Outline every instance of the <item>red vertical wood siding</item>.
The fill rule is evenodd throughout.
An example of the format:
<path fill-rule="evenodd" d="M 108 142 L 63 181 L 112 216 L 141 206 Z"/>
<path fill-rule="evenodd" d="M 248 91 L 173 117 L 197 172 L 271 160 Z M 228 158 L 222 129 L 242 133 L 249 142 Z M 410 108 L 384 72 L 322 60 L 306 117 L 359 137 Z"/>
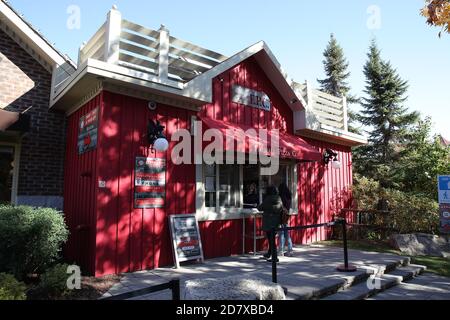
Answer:
<path fill-rule="evenodd" d="M 319 148 L 322 153 L 329 147 L 338 153 L 338 157 L 342 164 L 342 168 L 338 170 L 332 168 L 331 165 L 326 166 L 322 163 L 301 163 L 298 167 L 298 185 L 299 216 L 294 219 L 296 225 L 321 223 L 331 221 L 334 215 L 338 213 L 341 208 L 349 207 L 351 204 L 351 195 L 350 188 L 352 184 L 352 167 L 351 148 L 339 145 L 318 141 L 311 139 L 305 139 L 312 145 Z M 326 240 L 330 234 L 330 229 L 326 228 L 309 229 L 301 233 L 301 238 L 294 234 L 295 243 L 300 244 L 305 244 L 319 241 Z"/>
<path fill-rule="evenodd" d="M 171 142 L 168 152 L 161 154 L 153 154 L 148 150 L 145 136 L 149 119 L 159 120 L 166 128 L 166 135 L 170 141 L 171 135 L 179 128 L 190 128 L 191 117 L 195 112 L 160 104 L 155 112 L 147 109 L 147 101 L 104 91 L 68 118 L 68 124 L 65 179 L 65 210 L 71 234 L 66 250 L 68 258 L 81 264 L 86 272 L 99 276 L 109 274 L 156 268 L 173 264 L 168 222 L 168 216 L 174 214 L 195 213 L 195 165 L 173 165 L 170 155 L 175 143 Z M 276 128 L 293 135 L 293 113 L 254 59 L 251 58 L 213 79 L 213 102 L 203 107 L 199 115 L 237 124 L 250 125 L 256 128 Z M 309 143 L 323 151 L 328 147 L 336 150 L 343 165 L 340 170 L 334 170 L 319 163 L 298 163 L 298 183 L 297 187 L 299 215 L 292 218 L 292 225 L 302 225 L 330 221 L 338 208 L 348 205 L 349 198 L 348 189 L 352 182 L 351 148 L 308 139 Z M 167 158 L 166 208 L 162 209 L 134 209 L 134 163 L 137 156 Z M 205 257 L 210 258 L 240 254 L 242 250 L 242 220 L 199 222 Z M 97 106 L 100 110 L 98 149 L 78 157 L 77 146 L 78 124 L 79 118 Z M 251 107 L 231 102 L 231 89 L 234 84 L 265 92 L 272 100 L 272 111 L 264 112 Z M 295 244 L 303 244 L 326 239 L 329 234 L 327 228 L 291 233 Z M 253 249 L 252 239 L 246 239 L 247 252 Z M 106 181 L 106 189 L 98 189 L 98 181 Z M 268 244 L 264 241 L 258 241 L 258 250 L 262 249 Z M 247 233 L 253 229 L 250 219 L 247 224 Z M 86 172 L 92 172 L 91 177 L 81 177 Z"/>
<path fill-rule="evenodd" d="M 200 113 L 201 116 L 242 125 L 250 125 L 256 128 L 278 129 L 281 131 L 293 134 L 293 116 L 292 111 L 259 66 L 254 58 L 250 58 L 237 66 L 223 73 L 213 80 L 213 103 L 204 106 Z M 299 215 L 292 218 L 292 226 L 320 223 L 330 221 L 333 215 L 338 209 L 348 205 L 348 189 L 352 182 L 351 155 L 351 148 L 308 139 L 309 143 L 324 152 L 327 147 L 338 151 L 340 159 L 343 165 L 341 170 L 335 170 L 330 167 L 325 168 L 322 163 L 302 163 L 298 165 L 298 183 L 297 190 L 299 202 Z M 232 220 L 230 221 L 211 221 L 200 223 L 201 232 L 205 251 L 206 258 L 225 256 L 242 252 L 242 220 Z M 231 87 L 235 84 L 259 91 L 263 91 L 270 97 L 272 104 L 272 110 L 267 113 L 254 108 L 232 102 Z M 315 230 L 311 229 L 300 232 L 291 233 L 295 244 L 304 244 L 327 239 L 330 231 L 325 228 Z M 253 249 L 252 239 L 246 239 L 247 252 Z M 252 225 L 249 219 L 246 227 L 249 234 L 252 230 Z M 267 243 L 263 241 L 258 241 L 258 248 L 262 249 Z"/>
<path fill-rule="evenodd" d="M 237 66 L 225 72 L 217 77 L 213 80 L 213 102 L 204 106 L 200 113 L 201 116 L 240 125 L 250 125 L 257 129 L 261 128 L 278 129 L 283 132 L 293 133 L 293 115 L 291 110 L 282 97 L 275 88 L 254 58 L 249 58 Z M 272 104 L 272 110 L 267 112 L 233 102 L 231 92 L 233 85 L 238 85 L 258 91 L 263 91 L 270 97 Z"/>
<path fill-rule="evenodd" d="M 96 226 L 96 212 L 97 208 L 96 193 L 96 183 L 97 155 L 98 149 L 79 155 L 77 147 L 80 118 L 96 108 L 100 111 L 103 98 L 101 94 L 94 98 L 73 114 L 68 117 L 67 124 L 67 131 L 65 161 L 64 202 L 64 210 L 66 219 L 70 234 L 65 250 L 66 259 L 70 262 L 75 262 L 80 265 L 83 273 L 89 274 L 93 274 L 95 270 L 95 248 Z"/>
<path fill-rule="evenodd" d="M 159 154 L 151 153 L 147 146 L 146 133 L 149 119 L 158 120 L 166 127 L 166 135 L 169 140 L 175 131 L 182 128 L 186 129 L 190 128 L 190 119 L 194 112 L 160 104 L 155 112 L 149 110 L 146 101 L 104 91 L 104 102 L 102 116 L 102 127 L 100 131 L 99 162 L 98 180 L 107 181 L 107 188 L 99 190 L 98 201 L 96 256 L 96 275 L 135 271 L 171 265 L 173 261 L 168 222 L 168 216 L 173 214 L 195 213 L 195 165 L 183 165 L 177 166 L 172 163 L 170 156 L 175 143 L 171 142 L 167 153 Z M 137 156 L 165 158 L 167 162 L 166 185 L 166 209 L 134 209 L 134 170 L 135 160 Z"/>

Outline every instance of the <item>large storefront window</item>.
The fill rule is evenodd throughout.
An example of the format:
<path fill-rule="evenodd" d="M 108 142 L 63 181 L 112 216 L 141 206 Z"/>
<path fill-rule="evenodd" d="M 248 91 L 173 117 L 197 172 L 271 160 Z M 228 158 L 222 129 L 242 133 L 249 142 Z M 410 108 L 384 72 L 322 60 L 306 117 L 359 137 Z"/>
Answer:
<path fill-rule="evenodd" d="M 200 191 L 204 196 L 200 196 L 201 201 L 197 204 L 197 209 L 202 211 L 202 219 L 232 219 L 241 217 L 242 209 L 251 209 L 255 208 L 262 202 L 267 186 L 272 185 L 278 187 L 282 183 L 286 183 L 293 194 L 292 212 L 296 214 L 297 202 L 297 193 L 296 162 L 290 162 L 286 161 L 281 163 L 278 173 L 273 176 L 261 176 L 261 165 L 205 165 L 201 166 L 202 178 Z"/>

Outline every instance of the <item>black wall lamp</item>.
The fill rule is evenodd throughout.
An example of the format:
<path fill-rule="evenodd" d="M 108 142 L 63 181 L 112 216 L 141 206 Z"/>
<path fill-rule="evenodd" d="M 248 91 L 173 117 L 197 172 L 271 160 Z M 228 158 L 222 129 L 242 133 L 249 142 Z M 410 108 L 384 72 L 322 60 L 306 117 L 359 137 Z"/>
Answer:
<path fill-rule="evenodd" d="M 340 169 L 342 165 L 338 158 L 338 153 L 330 149 L 326 149 L 325 153 L 324 154 L 324 161 L 325 165 L 328 165 L 332 160 L 332 167 L 335 169 Z"/>
<path fill-rule="evenodd" d="M 151 146 L 151 148 L 159 152 L 163 152 L 167 151 L 169 147 L 169 143 L 163 133 L 165 128 L 165 127 L 161 125 L 159 121 L 154 122 L 153 120 L 149 120 L 148 127 L 147 137 L 149 145 Z"/>

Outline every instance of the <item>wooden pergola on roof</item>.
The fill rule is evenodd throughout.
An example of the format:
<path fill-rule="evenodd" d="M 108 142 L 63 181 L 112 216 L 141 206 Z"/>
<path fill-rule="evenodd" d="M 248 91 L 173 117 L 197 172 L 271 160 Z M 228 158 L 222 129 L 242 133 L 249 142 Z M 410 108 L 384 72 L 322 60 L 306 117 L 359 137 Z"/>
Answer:
<path fill-rule="evenodd" d="M 277 60 L 267 45 L 262 41 L 257 43 L 230 57 L 171 36 L 169 30 L 164 26 L 154 30 L 124 19 L 115 6 L 109 11 L 106 21 L 91 38 L 88 42 L 83 44 L 79 50 L 78 67 L 75 73 L 53 87 L 51 107 L 62 110 L 69 114 L 76 110 L 101 90 L 107 90 L 184 108 L 197 110 L 206 103 L 212 103 L 212 79 L 250 57 L 254 57 L 290 107 L 294 113 L 296 132 L 301 135 L 305 133 L 316 138 L 325 135 L 350 145 L 356 145 L 366 143 L 365 137 L 349 134 L 347 123 L 347 104 L 342 98 L 324 96 L 319 94 L 307 96 L 304 89 L 288 79 Z M 314 104 L 313 97 L 320 99 Z"/>

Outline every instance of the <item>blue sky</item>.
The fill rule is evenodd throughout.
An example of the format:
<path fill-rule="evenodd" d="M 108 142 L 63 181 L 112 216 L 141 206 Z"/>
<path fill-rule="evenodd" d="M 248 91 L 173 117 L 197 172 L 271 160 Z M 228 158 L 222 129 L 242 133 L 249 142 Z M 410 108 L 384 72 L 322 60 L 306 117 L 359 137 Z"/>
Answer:
<path fill-rule="evenodd" d="M 331 33 L 335 34 L 350 63 L 351 76 L 350 81 L 354 94 L 361 95 L 365 84 L 362 70 L 370 40 L 375 37 L 382 51 L 383 58 L 391 61 L 403 78 L 409 81 L 409 97 L 406 106 L 432 117 L 436 132 L 450 138 L 450 88 L 449 84 L 450 68 L 450 35 L 444 35 L 440 40 L 437 35 L 440 30 L 427 26 L 424 18 L 418 14 L 424 0 L 347 0 L 343 1 L 323 0 L 319 1 L 289 0 L 268 1 L 264 0 L 230 1 L 174 1 L 102 0 L 98 1 L 76 0 L 42 0 L 38 1 L 20 0 L 9 0 L 13 7 L 20 12 L 53 43 L 62 51 L 76 61 L 78 48 L 83 41 L 87 41 L 105 20 L 107 12 L 113 4 L 117 5 L 124 18 L 157 30 L 164 23 L 173 36 L 228 55 L 233 54 L 260 40 L 264 40 L 272 50 L 290 77 L 300 82 L 307 80 L 315 84 L 316 79 L 323 77 L 322 54 Z M 68 9 L 73 4 L 80 8 L 80 29 L 67 28 Z"/>

